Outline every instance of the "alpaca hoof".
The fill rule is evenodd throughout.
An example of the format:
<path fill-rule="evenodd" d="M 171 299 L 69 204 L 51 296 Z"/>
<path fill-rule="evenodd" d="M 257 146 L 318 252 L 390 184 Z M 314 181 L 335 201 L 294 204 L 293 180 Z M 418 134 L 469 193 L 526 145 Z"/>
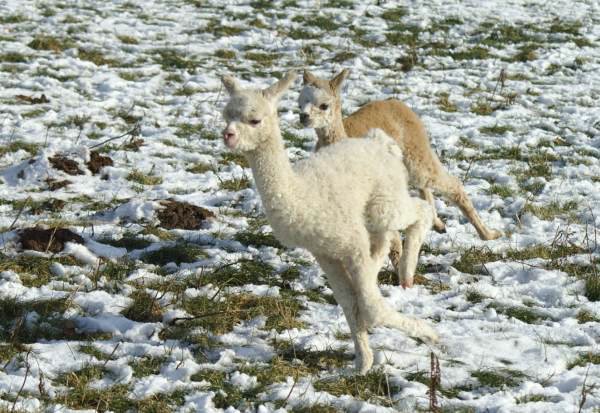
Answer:
<path fill-rule="evenodd" d="M 409 280 L 404 280 L 401 282 L 401 286 L 405 289 L 413 287 L 414 283 L 413 280 L 407 281 Z"/>
<path fill-rule="evenodd" d="M 487 232 L 489 233 L 479 237 L 483 240 L 494 240 L 499 238 L 503 236 L 504 235 L 503 232 L 496 230 L 491 230 Z"/>
<path fill-rule="evenodd" d="M 442 234 L 447 232 L 446 229 L 445 223 L 442 221 L 438 219 L 433 223 L 433 228 L 437 233 L 441 233 Z"/>
<path fill-rule="evenodd" d="M 365 375 L 371 368 L 373 364 L 373 355 L 371 354 L 365 354 L 361 356 L 357 355 L 355 361 L 355 366 L 357 371 L 359 375 Z"/>

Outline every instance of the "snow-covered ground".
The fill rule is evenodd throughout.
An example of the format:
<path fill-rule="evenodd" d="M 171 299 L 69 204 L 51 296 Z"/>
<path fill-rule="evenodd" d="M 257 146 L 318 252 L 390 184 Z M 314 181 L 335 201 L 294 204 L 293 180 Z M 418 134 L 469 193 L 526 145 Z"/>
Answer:
<path fill-rule="evenodd" d="M 430 353 L 440 361 L 441 383 L 435 392 L 442 411 L 539 412 L 599 411 L 600 407 L 600 283 L 597 239 L 600 214 L 600 5 L 595 1 L 426 1 L 422 2 L 282 1 L 231 2 L 194 0 L 144 1 L 2 1 L 0 10 L 0 409 L 31 411 L 109 410 L 114 411 L 412 411 L 429 409 Z M 231 73 L 253 85 L 268 85 L 287 70 L 306 68 L 327 77 L 346 67 L 353 71 L 344 89 L 347 114 L 370 100 L 395 97 L 409 104 L 425 121 L 433 146 L 450 172 L 461 178 L 483 220 L 507 236 L 483 243 L 455 206 L 438 197 L 437 207 L 448 228 L 447 234 L 429 233 L 420 261 L 420 284 L 409 290 L 382 282 L 384 294 L 397 310 L 429 320 L 441 334 L 441 344 L 433 349 L 390 329 L 376 328 L 370 338 L 376 354 L 375 371 L 364 378 L 353 375 L 350 332 L 318 266 L 306 251 L 281 248 L 270 236 L 249 171 L 241 158 L 229 155 L 219 137 L 224 98 L 219 76 Z M 37 225 L 67 227 L 83 237 L 86 244 L 68 243 L 61 253 L 22 251 L 18 230 Z M 297 119 L 298 82 L 279 104 L 291 159 L 309 156 L 316 139 L 312 131 L 300 129 Z M 217 216 L 193 230 L 159 228 L 160 201 L 168 198 L 207 208 Z M 111 157 L 114 163 L 95 175 L 85 166 L 93 149 Z M 83 174 L 69 175 L 53 167 L 50 159 L 59 153 L 75 161 Z M 52 185 L 66 180 L 71 183 L 53 190 Z"/>

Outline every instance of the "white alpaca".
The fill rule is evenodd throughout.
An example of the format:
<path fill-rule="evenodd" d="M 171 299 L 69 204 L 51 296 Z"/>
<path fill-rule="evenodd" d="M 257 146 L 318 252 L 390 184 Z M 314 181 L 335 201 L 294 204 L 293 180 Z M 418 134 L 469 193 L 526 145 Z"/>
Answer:
<path fill-rule="evenodd" d="M 223 112 L 227 125 L 223 132 L 225 145 L 244 154 L 252 169 L 255 182 L 275 236 L 287 246 L 306 248 L 312 253 L 325 272 L 336 299 L 342 307 L 352 334 L 357 354 L 355 365 L 362 375 L 372 366 L 373 356 L 368 343 L 368 328 L 380 325 L 399 329 L 412 336 L 432 340 L 438 339 L 436 333 L 423 321 L 400 315 L 385 302 L 377 285 L 377 276 L 389 247 L 389 237 L 401 229 L 406 229 L 406 251 L 402 258 L 409 277 L 414 274 L 419 250 L 426 232 L 431 226 L 432 214 L 429 206 L 425 201 L 409 196 L 401 152 L 395 142 L 382 132 L 371 133 L 371 139 L 349 140 L 322 150 L 312 158 L 301 161 L 292 166 L 287 156 L 280 133 L 277 104 L 281 96 L 295 79 L 295 74 L 289 73 L 281 80 L 265 90 L 242 89 L 237 80 L 228 76 L 223 77 L 223 84 L 231 96 Z"/>

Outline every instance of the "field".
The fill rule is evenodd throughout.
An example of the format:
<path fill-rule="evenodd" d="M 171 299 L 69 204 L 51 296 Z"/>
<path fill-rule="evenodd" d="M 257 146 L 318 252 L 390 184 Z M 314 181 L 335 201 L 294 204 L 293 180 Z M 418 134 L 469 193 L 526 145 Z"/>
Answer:
<path fill-rule="evenodd" d="M 136 411 L 145 412 L 338 412 L 600 412 L 600 104 L 600 10 L 594 1 L 492 1 L 356 2 L 345 0 L 220 2 L 215 0 L 79 1 L 6 0 L 0 8 L 0 412 Z M 461 179 L 483 221 L 506 234 L 498 240 L 482 242 L 457 208 L 442 197 L 435 202 L 448 232 L 429 232 L 419 262 L 417 284 L 412 290 L 399 288 L 389 267 L 380 272 L 381 291 L 397 310 L 429 321 L 442 336 L 435 348 L 384 327 L 371 331 L 376 367 L 364 377 L 354 374 L 350 331 L 322 272 L 308 251 L 284 248 L 270 232 L 245 158 L 227 151 L 220 137 L 225 96 L 219 77 L 231 73 L 248 85 L 267 86 L 291 69 L 305 68 L 325 78 L 346 67 L 353 70 L 344 88 L 344 111 L 349 114 L 368 101 L 395 97 L 407 103 L 425 121 L 433 147 L 448 170 Z M 290 159 L 310 157 L 317 137 L 298 123 L 299 79 L 280 103 L 281 124 Z"/>

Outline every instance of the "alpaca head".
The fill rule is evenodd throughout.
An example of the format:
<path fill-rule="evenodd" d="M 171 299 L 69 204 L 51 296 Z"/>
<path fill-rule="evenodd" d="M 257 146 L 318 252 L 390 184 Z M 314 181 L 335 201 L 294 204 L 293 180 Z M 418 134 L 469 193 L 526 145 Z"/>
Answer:
<path fill-rule="evenodd" d="M 300 108 L 300 121 L 305 127 L 322 128 L 329 126 L 333 123 L 333 119 L 341 113 L 341 89 L 343 82 L 351 72 L 347 69 L 344 69 L 330 80 L 318 78 L 307 70 L 304 71 L 304 86 L 300 94 L 298 103 Z"/>
<path fill-rule="evenodd" d="M 235 78 L 228 76 L 222 77 L 222 83 L 229 94 L 230 98 L 223 111 L 223 115 L 227 125 L 223 132 L 224 141 L 227 147 L 242 152 L 249 152 L 257 149 L 265 142 L 273 138 L 274 133 L 278 128 L 277 104 L 282 95 L 290 86 L 296 78 L 296 73 L 288 72 L 285 77 L 266 89 L 244 89 Z"/>

